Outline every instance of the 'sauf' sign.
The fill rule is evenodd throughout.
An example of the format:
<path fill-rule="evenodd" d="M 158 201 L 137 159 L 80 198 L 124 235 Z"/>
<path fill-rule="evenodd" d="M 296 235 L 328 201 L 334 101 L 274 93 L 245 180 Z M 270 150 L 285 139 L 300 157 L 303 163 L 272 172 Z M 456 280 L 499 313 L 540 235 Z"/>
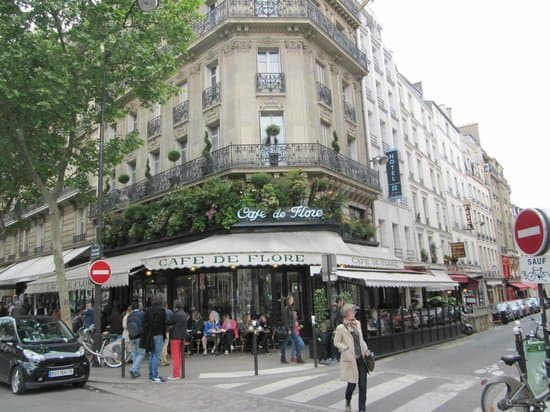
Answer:
<path fill-rule="evenodd" d="M 538 256 L 530 257 L 522 256 L 520 262 L 520 267 L 522 278 L 525 282 L 536 283 L 550 283 L 550 256 Z"/>

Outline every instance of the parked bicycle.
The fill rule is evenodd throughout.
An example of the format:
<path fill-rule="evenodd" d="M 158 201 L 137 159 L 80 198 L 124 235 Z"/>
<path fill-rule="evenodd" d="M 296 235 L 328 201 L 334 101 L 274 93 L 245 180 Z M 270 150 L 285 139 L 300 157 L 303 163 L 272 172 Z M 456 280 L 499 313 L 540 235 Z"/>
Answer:
<path fill-rule="evenodd" d="M 107 366 L 111 368 L 119 368 L 122 364 L 122 340 L 120 339 L 112 340 L 109 332 L 103 332 L 101 335 L 101 345 L 99 351 L 94 351 L 94 340 L 93 327 L 88 328 L 81 328 L 78 333 L 78 340 L 86 350 L 88 359 L 91 363 L 94 359 L 99 366 Z M 125 361 L 129 361 L 129 353 L 125 353 Z"/>
<path fill-rule="evenodd" d="M 504 355 L 500 358 L 507 366 L 517 365 L 519 372 L 519 380 L 509 376 L 501 376 L 490 379 L 484 386 L 481 398 L 481 407 L 483 412 L 507 411 L 526 412 L 542 412 L 546 410 L 546 406 L 545 402 L 550 398 L 550 392 L 548 388 L 548 377 L 546 372 L 541 378 L 544 379 L 546 384 L 546 388 L 541 395 L 536 395 L 533 390 L 528 381 L 528 375 L 522 330 L 518 320 L 514 328 L 516 355 Z M 550 360 L 545 358 L 544 365 L 548 371 Z"/>

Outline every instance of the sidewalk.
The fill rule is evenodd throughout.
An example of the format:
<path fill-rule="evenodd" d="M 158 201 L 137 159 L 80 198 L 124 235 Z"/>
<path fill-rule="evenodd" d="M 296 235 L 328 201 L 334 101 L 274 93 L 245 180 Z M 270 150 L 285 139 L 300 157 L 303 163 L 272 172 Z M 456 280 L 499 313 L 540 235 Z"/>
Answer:
<path fill-rule="evenodd" d="M 141 377 L 132 380 L 128 370 L 131 365 L 127 365 L 125 378 L 121 378 L 121 368 L 91 368 L 88 386 L 91 390 L 104 391 L 125 398 L 133 399 L 164 410 L 180 411 L 187 406 L 195 411 L 227 412 L 228 408 L 244 411 L 294 412 L 303 411 L 325 411 L 325 408 L 313 407 L 282 401 L 277 402 L 258 396 L 243 396 L 239 393 L 215 388 L 214 385 L 222 383 L 226 390 L 244 380 L 249 382 L 269 375 L 280 374 L 290 375 L 326 371 L 328 366 L 320 365 L 316 370 L 312 359 L 307 359 L 305 364 L 281 364 L 279 351 L 258 355 L 259 377 L 254 376 L 254 356 L 249 352 L 234 352 L 229 355 L 194 355 L 185 357 L 186 379 L 161 383 L 153 383 L 148 380 L 148 357 L 143 361 L 141 367 Z M 159 368 L 159 374 L 163 377 L 169 377 L 172 371 L 172 365 Z"/>

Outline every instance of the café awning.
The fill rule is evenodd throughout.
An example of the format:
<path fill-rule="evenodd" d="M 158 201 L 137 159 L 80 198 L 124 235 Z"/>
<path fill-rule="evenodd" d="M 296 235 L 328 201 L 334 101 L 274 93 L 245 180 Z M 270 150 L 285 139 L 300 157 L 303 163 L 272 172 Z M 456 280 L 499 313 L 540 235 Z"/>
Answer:
<path fill-rule="evenodd" d="M 423 287 L 433 291 L 448 290 L 458 287 L 458 284 L 443 272 L 424 272 L 404 271 L 400 272 L 394 271 L 371 271 L 348 269 L 338 269 L 337 276 L 342 278 L 353 279 L 361 281 L 368 287 Z M 314 270 L 311 273 L 320 272 Z"/>
<path fill-rule="evenodd" d="M 537 284 L 533 283 L 517 282 L 510 282 L 509 285 L 518 289 L 521 291 L 524 291 L 530 288 L 533 289 L 537 289 Z"/>
<path fill-rule="evenodd" d="M 278 232 L 254 232 L 214 235 L 200 240 L 166 248 L 152 257 L 143 259 L 143 263 L 149 270 L 244 266 L 289 265 L 321 265 L 322 254 L 335 254 L 337 258 L 337 264 L 347 266 L 398 269 L 403 267 L 403 263 L 389 253 L 374 247 L 366 247 L 360 252 L 344 242 L 338 233 L 327 231 L 280 231 Z"/>
<path fill-rule="evenodd" d="M 455 281 L 461 284 L 467 285 L 469 284 L 473 287 L 477 286 L 478 282 L 477 280 L 472 278 L 466 274 L 460 273 L 449 273 L 449 277 Z"/>
<path fill-rule="evenodd" d="M 41 257 L 31 259 L 16 264 L 0 274 L 0 286 L 13 285 L 22 282 L 27 282 L 51 275 L 55 269 L 54 259 L 53 254 Z M 69 249 L 63 252 L 63 259 L 65 264 L 69 263 L 90 248 L 87 246 L 81 248 Z"/>

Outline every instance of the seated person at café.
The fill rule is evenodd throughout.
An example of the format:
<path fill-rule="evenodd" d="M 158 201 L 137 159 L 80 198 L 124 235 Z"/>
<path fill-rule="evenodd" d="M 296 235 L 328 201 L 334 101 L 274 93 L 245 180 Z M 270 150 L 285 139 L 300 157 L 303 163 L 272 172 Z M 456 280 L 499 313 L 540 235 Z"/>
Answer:
<path fill-rule="evenodd" d="M 230 314 L 225 314 L 224 319 L 221 330 L 222 334 L 222 343 L 225 355 L 228 355 L 234 340 L 239 338 L 239 332 L 238 327 L 236 321 L 232 319 Z"/>
<path fill-rule="evenodd" d="M 268 340 L 271 334 L 271 326 L 266 316 L 262 314 L 258 320 L 258 327 L 262 329 L 258 331 L 258 348 L 263 349 L 265 353 L 269 353 L 268 346 Z"/>
<path fill-rule="evenodd" d="M 211 354 L 214 354 L 219 343 L 220 323 L 216 321 L 216 317 L 213 310 L 209 316 L 209 320 L 204 323 L 202 334 L 203 355 L 207 355 L 207 345 L 208 341 L 213 341 L 214 343 Z"/>
<path fill-rule="evenodd" d="M 193 345 L 196 341 L 197 348 L 197 352 L 199 351 L 199 347 L 203 333 L 203 322 L 200 313 L 197 311 L 192 311 L 189 317 L 188 321 L 187 328 L 191 336 Z"/>

